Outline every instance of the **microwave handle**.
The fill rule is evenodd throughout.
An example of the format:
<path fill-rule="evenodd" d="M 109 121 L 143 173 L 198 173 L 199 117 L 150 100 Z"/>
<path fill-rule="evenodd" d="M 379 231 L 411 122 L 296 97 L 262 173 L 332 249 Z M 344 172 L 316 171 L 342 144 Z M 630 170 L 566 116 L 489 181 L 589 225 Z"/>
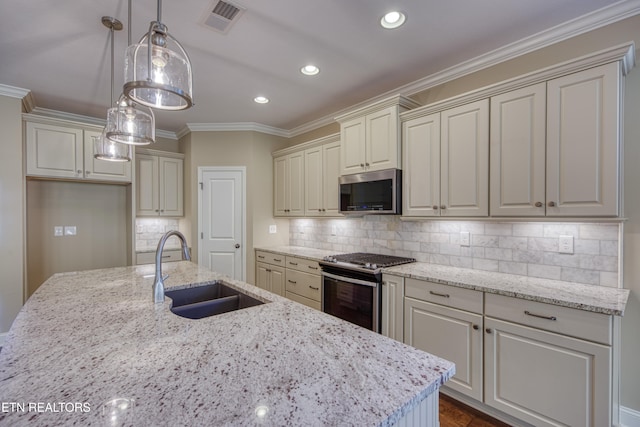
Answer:
<path fill-rule="evenodd" d="M 331 274 L 332 273 L 322 272 L 322 276 L 330 278 L 336 280 L 354 284 L 367 286 L 376 288 L 378 287 L 378 283 L 347 277 Z"/>

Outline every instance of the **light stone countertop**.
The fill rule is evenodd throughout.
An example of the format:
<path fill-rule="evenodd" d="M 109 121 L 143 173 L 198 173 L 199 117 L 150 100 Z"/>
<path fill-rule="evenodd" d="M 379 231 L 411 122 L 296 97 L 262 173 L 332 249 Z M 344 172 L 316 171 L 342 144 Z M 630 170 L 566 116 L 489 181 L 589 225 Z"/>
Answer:
<path fill-rule="evenodd" d="M 182 319 L 169 311 L 171 300 L 156 306 L 152 301 L 153 264 L 54 275 L 38 289 L 21 310 L 10 331 L 0 354 L 0 426 L 111 425 L 111 411 L 103 412 L 103 404 L 117 399 L 133 399 L 133 407 L 119 412 L 115 421 L 135 425 L 173 426 L 186 425 L 234 426 L 241 425 L 294 426 L 335 425 L 382 426 L 391 425 L 451 377 L 455 369 L 452 363 L 242 282 L 233 280 L 186 261 L 163 264 L 167 289 L 212 281 L 220 281 L 269 303 L 199 320 Z M 29 404 L 76 403 L 88 405 L 90 412 L 51 412 L 68 406 L 50 406 L 51 410 L 43 412 L 29 411 Z M 8 403 L 22 404 L 25 409 L 3 410 Z M 257 416 L 258 407 L 267 408 L 263 419 Z"/>
<path fill-rule="evenodd" d="M 522 276 L 502 273 L 460 268 L 419 262 L 382 269 L 386 273 L 444 284 L 550 304 L 606 314 L 622 316 L 629 296 L 630 290 Z M 272 247 L 258 248 L 261 250 L 318 260 L 328 255 L 335 255 L 340 252 L 293 246 Z"/>

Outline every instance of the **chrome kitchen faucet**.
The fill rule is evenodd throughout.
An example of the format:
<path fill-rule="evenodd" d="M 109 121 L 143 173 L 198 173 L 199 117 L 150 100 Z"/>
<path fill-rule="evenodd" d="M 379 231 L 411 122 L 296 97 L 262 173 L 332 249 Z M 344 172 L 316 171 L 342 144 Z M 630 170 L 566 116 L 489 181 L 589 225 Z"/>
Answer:
<path fill-rule="evenodd" d="M 183 254 L 182 255 L 183 260 L 191 260 L 189 249 L 187 245 L 186 239 L 183 234 L 178 231 L 173 230 L 165 233 L 159 241 L 156 252 L 155 267 L 155 275 L 153 289 L 153 293 L 154 303 L 164 303 L 164 281 L 168 276 L 163 277 L 162 272 L 162 255 L 164 246 L 167 239 L 173 235 L 179 238 L 181 242 L 181 246 Z"/>

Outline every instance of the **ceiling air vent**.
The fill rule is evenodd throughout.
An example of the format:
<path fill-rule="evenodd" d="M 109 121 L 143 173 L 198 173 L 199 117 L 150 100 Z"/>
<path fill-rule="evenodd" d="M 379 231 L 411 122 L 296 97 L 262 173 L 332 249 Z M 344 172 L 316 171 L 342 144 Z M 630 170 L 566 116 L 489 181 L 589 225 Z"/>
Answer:
<path fill-rule="evenodd" d="M 212 4 L 211 12 L 206 15 L 203 23 L 208 27 L 220 33 L 227 33 L 232 25 L 234 23 L 235 23 L 245 10 L 244 8 L 236 4 L 227 1 L 219 0 L 215 0 Z"/>

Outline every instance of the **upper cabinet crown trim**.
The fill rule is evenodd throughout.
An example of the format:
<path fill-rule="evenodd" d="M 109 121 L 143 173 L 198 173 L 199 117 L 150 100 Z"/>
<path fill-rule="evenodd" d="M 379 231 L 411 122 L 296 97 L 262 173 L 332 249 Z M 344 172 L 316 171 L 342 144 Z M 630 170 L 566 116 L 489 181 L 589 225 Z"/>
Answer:
<path fill-rule="evenodd" d="M 384 109 L 393 106 L 399 106 L 407 109 L 418 108 L 421 104 L 401 95 L 396 95 L 356 109 L 344 114 L 335 117 L 335 121 L 342 122 L 347 121 L 355 118 L 364 116 Z"/>
<path fill-rule="evenodd" d="M 184 154 L 180 153 L 164 151 L 146 148 L 141 148 L 139 147 L 135 149 L 136 154 L 140 154 L 151 155 L 155 156 L 168 157 L 180 159 L 184 159 Z"/>
<path fill-rule="evenodd" d="M 323 145 L 327 143 L 336 142 L 340 140 L 340 133 L 336 133 L 330 135 L 312 140 L 289 147 L 272 152 L 272 157 L 278 157 L 296 152 Z"/>
<path fill-rule="evenodd" d="M 617 61 L 620 61 L 622 74 L 626 75 L 635 65 L 635 43 L 631 41 L 623 44 L 589 54 L 545 68 L 459 95 L 418 108 L 401 113 L 400 120 L 405 121 L 429 115 L 442 110 L 448 109 L 510 91 L 594 67 Z"/>

